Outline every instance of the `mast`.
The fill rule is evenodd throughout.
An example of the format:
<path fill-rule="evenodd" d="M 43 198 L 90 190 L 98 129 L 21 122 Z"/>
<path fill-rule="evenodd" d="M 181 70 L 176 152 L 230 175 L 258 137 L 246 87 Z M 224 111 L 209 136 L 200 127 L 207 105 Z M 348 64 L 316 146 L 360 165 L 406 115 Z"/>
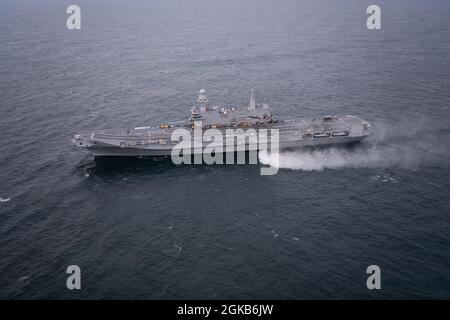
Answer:
<path fill-rule="evenodd" d="M 249 105 L 248 109 L 249 111 L 251 110 L 255 110 L 256 108 L 256 103 L 254 95 L 254 91 L 253 88 L 251 89 Z"/>
<path fill-rule="evenodd" d="M 199 91 L 199 97 L 198 95 L 197 103 L 199 104 L 200 108 L 201 111 L 205 111 L 207 110 L 207 106 L 208 98 L 207 100 L 206 90 L 202 89 L 200 90 Z"/>

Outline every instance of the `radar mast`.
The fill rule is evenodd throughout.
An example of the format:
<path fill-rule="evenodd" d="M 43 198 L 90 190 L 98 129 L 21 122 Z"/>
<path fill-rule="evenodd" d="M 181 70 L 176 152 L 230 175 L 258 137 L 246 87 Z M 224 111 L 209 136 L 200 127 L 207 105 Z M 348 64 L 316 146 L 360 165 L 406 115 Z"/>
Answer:
<path fill-rule="evenodd" d="M 206 90 L 202 89 L 199 90 L 199 95 L 197 101 L 198 105 L 199 103 L 200 109 L 201 111 L 205 111 L 207 110 L 207 106 L 208 98 L 207 100 Z"/>
<path fill-rule="evenodd" d="M 254 90 L 252 87 L 250 94 L 250 99 L 248 108 L 249 112 L 251 110 L 255 110 L 256 108 L 256 103 L 254 94 Z"/>

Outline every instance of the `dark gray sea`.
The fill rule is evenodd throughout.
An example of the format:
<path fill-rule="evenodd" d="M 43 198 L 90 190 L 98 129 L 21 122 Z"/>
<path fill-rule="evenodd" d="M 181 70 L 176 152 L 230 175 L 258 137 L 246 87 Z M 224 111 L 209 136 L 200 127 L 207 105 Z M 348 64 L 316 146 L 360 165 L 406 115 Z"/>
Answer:
<path fill-rule="evenodd" d="M 1 0 L 0 11 L 0 298 L 92 298 L 211 299 L 222 298 L 339 299 L 450 298 L 450 4 L 449 0 L 409 1 L 311 0 L 151 0 L 105 0 L 47 1 Z M 144 126 L 186 119 L 200 87 L 206 89 L 211 103 L 246 105 L 250 88 L 254 88 L 258 100 L 270 102 L 278 118 L 341 114 L 355 114 L 372 122 L 372 136 L 355 148 L 295 151 L 282 153 L 279 173 L 273 176 L 260 176 L 260 165 L 175 166 L 165 159 L 99 160 L 70 144 L 73 133 L 94 129 Z M 374 3 L 380 6 L 382 30 L 370 31 L 366 28 L 367 6 Z M 66 29 L 66 7 L 72 3 L 81 7 L 81 30 Z M 81 269 L 82 290 L 66 289 L 66 267 L 77 264 Z M 381 290 L 367 290 L 367 266 L 378 265 L 381 269 Z"/>

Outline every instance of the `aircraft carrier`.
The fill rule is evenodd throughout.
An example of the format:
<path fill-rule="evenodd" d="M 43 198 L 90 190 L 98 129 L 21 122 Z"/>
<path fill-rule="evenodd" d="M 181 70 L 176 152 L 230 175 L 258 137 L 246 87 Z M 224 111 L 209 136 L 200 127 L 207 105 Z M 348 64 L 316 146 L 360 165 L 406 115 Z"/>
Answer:
<path fill-rule="evenodd" d="M 262 129 L 266 129 L 270 136 L 271 129 L 279 129 L 279 149 L 292 149 L 305 147 L 326 146 L 348 144 L 361 141 L 370 134 L 370 126 L 369 122 L 353 115 L 326 115 L 314 118 L 277 119 L 273 116 L 271 107 L 266 103 L 257 104 L 252 89 L 248 106 L 240 109 L 234 107 L 209 105 L 206 91 L 202 89 L 199 93 L 198 98 L 192 107 L 190 117 L 184 121 L 176 123 L 164 123 L 157 126 L 152 126 L 118 129 L 100 130 L 75 134 L 72 141 L 75 146 L 89 150 L 95 157 L 108 156 L 130 156 L 134 157 L 147 156 L 166 156 L 171 155 L 172 150 L 181 141 L 172 139 L 172 134 L 176 129 L 181 128 L 194 132 L 200 123 L 203 130 L 212 129 L 217 129 L 225 133 L 226 129 L 254 129 L 257 133 Z M 211 143 L 202 139 L 200 150 Z M 248 151 L 250 141 L 247 140 L 245 147 Z M 196 152 L 193 147 L 192 153 Z"/>

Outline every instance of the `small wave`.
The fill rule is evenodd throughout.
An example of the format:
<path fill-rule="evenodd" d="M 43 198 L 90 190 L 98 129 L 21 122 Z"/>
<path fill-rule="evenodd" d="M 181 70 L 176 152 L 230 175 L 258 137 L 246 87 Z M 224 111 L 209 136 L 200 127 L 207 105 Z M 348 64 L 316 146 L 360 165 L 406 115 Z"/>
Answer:
<path fill-rule="evenodd" d="M 371 177 L 371 178 L 374 182 L 387 183 L 391 183 L 395 184 L 400 182 L 399 179 L 396 178 L 388 174 L 384 174 L 380 175 L 376 175 Z"/>
<path fill-rule="evenodd" d="M 8 202 L 12 199 L 8 198 L 1 198 L 0 196 L 0 203 L 3 203 Z"/>

